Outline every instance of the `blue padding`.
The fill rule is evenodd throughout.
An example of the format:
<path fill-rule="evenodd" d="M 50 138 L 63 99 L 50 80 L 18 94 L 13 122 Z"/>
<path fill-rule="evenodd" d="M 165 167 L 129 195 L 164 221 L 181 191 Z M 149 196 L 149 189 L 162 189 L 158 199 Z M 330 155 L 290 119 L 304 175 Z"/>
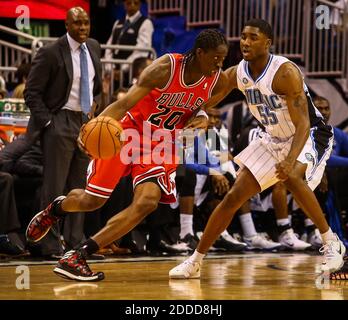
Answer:
<path fill-rule="evenodd" d="M 165 52 L 187 53 L 186 52 L 188 51 L 193 47 L 195 40 L 200 30 L 186 31 L 180 32 L 176 30 L 167 30 L 166 37 L 168 40 L 164 49 L 168 51 Z"/>
<path fill-rule="evenodd" d="M 167 16 L 165 17 L 161 17 L 153 19 L 153 21 L 155 29 L 160 29 L 171 28 L 185 30 L 186 26 L 186 20 L 184 16 Z"/>

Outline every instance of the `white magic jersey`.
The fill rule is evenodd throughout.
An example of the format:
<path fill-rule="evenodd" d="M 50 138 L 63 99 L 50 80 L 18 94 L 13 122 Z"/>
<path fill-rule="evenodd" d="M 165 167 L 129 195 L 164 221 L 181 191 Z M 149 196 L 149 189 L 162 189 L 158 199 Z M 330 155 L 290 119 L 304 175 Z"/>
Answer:
<path fill-rule="evenodd" d="M 260 185 L 260 191 L 264 190 L 279 181 L 276 170 L 276 164 L 284 160 L 287 156 L 291 148 L 293 138 L 295 131 L 295 127 L 291 119 L 286 101 L 283 96 L 277 95 L 272 89 L 272 83 L 275 75 L 281 65 L 289 60 L 283 57 L 274 55 L 270 55 L 269 60 L 265 69 L 255 81 L 251 78 L 248 66 L 248 62 L 243 60 L 238 64 L 237 75 L 238 87 L 245 94 L 248 105 L 251 112 L 259 122 L 265 126 L 266 133 L 258 135 L 245 149 L 235 156 L 234 160 L 241 168 L 247 167 Z M 309 187 L 314 190 L 320 181 L 325 168 L 326 162 L 330 155 L 332 149 L 333 135 L 331 126 L 325 125 L 321 115 L 314 105 L 305 84 L 304 89 L 307 97 L 309 117 L 311 129 L 307 140 L 297 160 L 302 163 L 307 165 L 305 177 Z"/>
<path fill-rule="evenodd" d="M 295 132 L 295 127 L 291 119 L 288 109 L 286 101 L 283 96 L 277 95 L 272 89 L 272 85 L 274 77 L 280 66 L 284 63 L 289 61 L 287 58 L 280 56 L 270 54 L 267 65 L 264 70 L 256 80 L 254 81 L 250 74 L 249 70 L 248 61 L 242 60 L 239 64 L 237 70 L 237 81 L 239 90 L 241 90 L 245 96 L 250 110 L 253 115 L 259 122 L 263 124 L 266 130 L 271 136 L 279 139 L 280 140 L 286 140 L 293 136 Z M 320 113 L 313 104 L 308 92 L 308 90 L 304 83 L 304 90 L 307 96 L 311 126 L 316 125 L 322 118 Z"/>

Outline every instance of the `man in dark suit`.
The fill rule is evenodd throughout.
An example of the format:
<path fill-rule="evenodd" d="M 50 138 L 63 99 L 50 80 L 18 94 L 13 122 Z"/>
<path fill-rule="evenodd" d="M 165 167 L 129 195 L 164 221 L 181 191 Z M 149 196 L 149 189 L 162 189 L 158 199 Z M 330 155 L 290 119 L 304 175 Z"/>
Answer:
<path fill-rule="evenodd" d="M 31 140 L 40 134 L 44 165 L 41 205 L 43 208 L 58 196 L 72 189 L 84 187 L 85 183 L 85 174 L 88 163 L 88 157 L 79 150 L 76 140 L 81 126 L 90 119 L 95 111 L 93 100 L 101 91 L 101 65 L 100 60 L 101 52 L 99 43 L 95 40 L 88 38 L 90 30 L 90 19 L 85 10 L 80 7 L 73 7 L 67 13 L 65 24 L 68 33 L 53 43 L 41 48 L 35 57 L 31 68 L 24 93 L 25 101 L 31 112 L 31 117 L 28 127 L 28 135 Z M 77 245 L 83 239 L 83 228 L 84 214 L 78 214 L 65 221 L 64 230 L 64 238 L 70 247 Z M 58 254 L 62 250 L 52 245 L 45 246 L 42 242 L 42 251 L 44 255 Z"/>

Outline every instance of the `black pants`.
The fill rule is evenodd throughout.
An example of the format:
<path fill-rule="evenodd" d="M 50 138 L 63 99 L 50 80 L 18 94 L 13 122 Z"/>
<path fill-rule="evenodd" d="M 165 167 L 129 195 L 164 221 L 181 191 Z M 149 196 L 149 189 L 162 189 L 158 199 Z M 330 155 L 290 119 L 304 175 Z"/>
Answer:
<path fill-rule="evenodd" d="M 58 196 L 65 195 L 70 191 L 77 188 L 84 188 L 86 183 L 86 171 L 89 161 L 88 157 L 78 148 L 76 141 L 81 127 L 83 123 L 87 122 L 87 118 L 80 112 L 76 112 L 68 110 L 61 110 L 54 115 L 49 126 L 44 129 L 41 138 L 41 144 L 43 151 L 43 180 L 41 200 L 41 208 L 44 208 Z M 66 216 L 63 226 L 64 230 L 64 238 L 69 248 L 73 248 L 84 240 L 83 228 L 84 222 L 84 213 L 73 213 Z M 42 248 L 43 254 L 57 253 L 60 249 L 57 245 L 57 236 L 59 236 L 59 230 L 53 230 L 53 234 L 42 240 Z"/>
<path fill-rule="evenodd" d="M 178 194 L 182 197 L 193 197 L 194 195 L 197 180 L 196 175 L 196 174 L 193 170 L 188 168 L 184 165 L 178 165 L 176 173 L 176 186 Z"/>

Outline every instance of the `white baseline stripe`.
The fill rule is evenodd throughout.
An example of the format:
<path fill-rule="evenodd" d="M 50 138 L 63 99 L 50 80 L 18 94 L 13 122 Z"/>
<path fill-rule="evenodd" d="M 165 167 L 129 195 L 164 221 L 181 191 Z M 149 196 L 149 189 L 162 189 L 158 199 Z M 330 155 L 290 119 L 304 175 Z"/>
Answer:
<path fill-rule="evenodd" d="M 94 196 L 95 196 L 107 199 L 111 196 L 107 196 L 96 193 L 90 191 L 85 189 L 85 192 Z"/>
<path fill-rule="evenodd" d="M 158 167 L 154 167 L 149 170 L 134 177 L 133 181 L 134 181 L 140 177 L 141 177 L 150 173 L 156 170 L 161 169 L 165 172 L 165 168 L 162 166 L 156 166 Z"/>
<path fill-rule="evenodd" d="M 134 188 L 140 183 L 145 180 L 147 180 L 151 178 L 158 177 L 165 174 L 165 172 L 160 172 L 160 173 L 144 177 L 145 178 L 141 179 L 135 183 L 134 184 L 135 179 L 133 179 L 133 188 Z"/>
<path fill-rule="evenodd" d="M 90 186 L 95 189 L 106 192 L 113 192 L 114 189 L 109 189 L 97 186 L 93 184 L 90 184 L 89 182 L 88 186 Z"/>

